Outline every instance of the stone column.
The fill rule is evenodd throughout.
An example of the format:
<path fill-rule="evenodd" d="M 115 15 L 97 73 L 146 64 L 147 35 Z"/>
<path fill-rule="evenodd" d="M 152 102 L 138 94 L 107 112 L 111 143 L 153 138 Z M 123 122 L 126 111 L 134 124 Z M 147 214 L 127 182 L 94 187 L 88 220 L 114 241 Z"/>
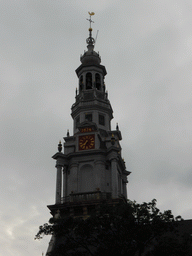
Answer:
<path fill-rule="evenodd" d="M 60 165 L 56 165 L 57 170 L 56 185 L 56 204 L 60 204 L 61 202 L 61 195 L 62 179 L 62 166 Z"/>
<path fill-rule="evenodd" d="M 127 193 L 126 186 L 127 182 L 123 180 L 123 194 L 127 200 Z"/>
<path fill-rule="evenodd" d="M 117 198 L 118 196 L 118 173 L 117 166 L 117 162 L 115 158 L 114 157 L 111 161 L 111 174 L 112 190 L 112 198 Z"/>
<path fill-rule="evenodd" d="M 63 171 L 63 202 L 66 202 L 67 192 L 67 166 L 64 166 Z"/>

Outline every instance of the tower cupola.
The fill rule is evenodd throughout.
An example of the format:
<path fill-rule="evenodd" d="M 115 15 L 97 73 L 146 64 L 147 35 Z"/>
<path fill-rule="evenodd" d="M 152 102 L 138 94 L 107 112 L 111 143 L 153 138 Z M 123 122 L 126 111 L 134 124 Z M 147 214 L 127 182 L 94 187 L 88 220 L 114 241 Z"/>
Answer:
<path fill-rule="evenodd" d="M 86 40 L 87 44 L 87 48 L 88 50 L 82 55 L 80 59 L 82 64 L 84 65 L 88 65 L 92 64 L 95 65 L 99 65 L 101 63 L 101 59 L 98 52 L 97 54 L 94 50 L 95 39 L 92 36 L 92 29 L 90 26 L 89 31 L 89 36 Z M 90 17 L 90 23 L 91 25 L 91 20 L 93 22 Z"/>
<path fill-rule="evenodd" d="M 107 73 L 105 67 L 99 63 L 101 63 L 101 61 L 100 54 L 93 50 L 95 45 L 95 40 L 92 36 L 92 32 L 91 23 L 93 23 L 91 16 L 95 14 L 93 12 L 89 13 L 90 17 L 88 20 L 90 23 L 89 32 L 89 36 L 86 40 L 87 46 L 87 52 L 86 50 L 82 56 L 81 54 L 80 60 L 82 64 L 76 69 L 76 73 L 79 79 L 79 93 L 86 90 L 95 89 L 104 92 L 105 90 L 104 82 L 104 78 Z"/>

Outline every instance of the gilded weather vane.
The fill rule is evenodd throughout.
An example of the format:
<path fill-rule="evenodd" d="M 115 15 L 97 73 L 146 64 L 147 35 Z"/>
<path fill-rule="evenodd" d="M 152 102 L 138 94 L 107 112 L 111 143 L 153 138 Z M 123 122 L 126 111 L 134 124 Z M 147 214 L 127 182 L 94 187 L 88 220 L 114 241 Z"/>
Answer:
<path fill-rule="evenodd" d="M 95 23 L 94 22 L 92 19 L 92 16 L 96 13 L 92 12 L 88 12 L 90 16 L 90 17 L 91 18 L 87 19 L 90 23 L 89 34 L 89 36 L 86 41 L 88 45 L 94 45 L 95 41 L 93 37 L 92 36 L 92 32 L 91 23 Z"/>
<path fill-rule="evenodd" d="M 91 17 L 92 19 L 92 16 L 96 13 L 92 12 L 88 12 L 90 16 L 90 17 L 91 18 L 87 19 L 90 23 L 90 29 L 91 27 L 91 23 L 94 23 L 94 21 L 92 21 Z"/>

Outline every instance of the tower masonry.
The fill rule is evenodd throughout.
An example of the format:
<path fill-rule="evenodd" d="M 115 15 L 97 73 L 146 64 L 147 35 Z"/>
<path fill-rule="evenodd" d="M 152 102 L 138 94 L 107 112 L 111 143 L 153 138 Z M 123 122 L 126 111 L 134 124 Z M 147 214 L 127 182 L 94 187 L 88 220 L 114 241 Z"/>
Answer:
<path fill-rule="evenodd" d="M 68 133 L 64 139 L 64 144 L 59 143 L 58 147 L 58 151 L 53 157 L 56 161 L 57 176 L 56 177 L 56 195 L 55 204 L 48 206 L 53 216 L 59 211 L 61 216 L 88 216 L 102 201 L 110 203 L 127 198 L 127 177 L 130 173 L 126 168 L 125 163 L 121 155 L 121 148 L 120 141 L 122 138 L 118 125 L 115 130 L 111 130 L 111 121 L 113 117 L 113 112 L 112 107 L 108 98 L 108 94 L 105 88 L 105 84 L 104 80 L 107 73 L 105 66 L 101 65 L 101 57 L 94 49 L 95 40 L 92 36 L 91 19 L 91 14 L 89 21 L 90 21 L 89 36 L 86 41 L 87 43 L 87 51 L 80 57 L 81 65 L 75 70 L 78 78 L 78 88 L 76 91 L 75 103 L 71 106 L 71 114 L 73 121 L 73 136 Z"/>

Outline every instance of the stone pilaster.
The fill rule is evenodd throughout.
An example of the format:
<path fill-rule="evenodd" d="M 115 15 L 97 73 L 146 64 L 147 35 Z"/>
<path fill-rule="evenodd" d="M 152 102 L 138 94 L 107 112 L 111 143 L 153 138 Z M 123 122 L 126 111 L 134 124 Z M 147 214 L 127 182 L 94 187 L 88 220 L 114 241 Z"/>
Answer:
<path fill-rule="evenodd" d="M 61 202 L 61 197 L 62 181 L 62 166 L 60 165 L 56 165 L 57 171 L 56 186 L 56 199 L 55 203 L 58 204 L 62 203 Z"/>
<path fill-rule="evenodd" d="M 123 181 L 123 194 L 127 200 L 127 193 L 126 184 L 128 183 L 123 180 L 122 183 Z"/>
<path fill-rule="evenodd" d="M 64 166 L 63 171 L 63 202 L 66 202 L 67 192 L 67 166 Z"/>
<path fill-rule="evenodd" d="M 118 172 L 117 165 L 117 161 L 114 157 L 111 161 L 111 174 L 112 190 L 112 198 L 117 198 L 118 196 Z"/>

